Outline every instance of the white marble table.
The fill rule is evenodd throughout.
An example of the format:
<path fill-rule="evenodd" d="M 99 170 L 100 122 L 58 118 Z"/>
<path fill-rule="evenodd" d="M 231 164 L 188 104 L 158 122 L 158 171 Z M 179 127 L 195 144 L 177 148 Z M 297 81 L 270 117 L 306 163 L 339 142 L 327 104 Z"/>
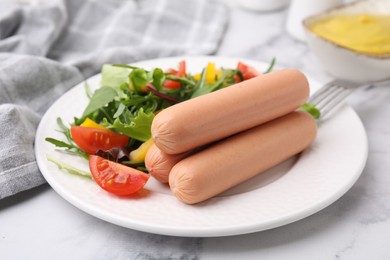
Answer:
<path fill-rule="evenodd" d="M 150 234 L 119 227 L 91 216 L 76 208 L 63 199 L 47 184 L 37 188 L 0 201 L 0 259 L 200 259 L 355 259 L 390 259 L 390 248 L 388 240 L 390 233 L 390 88 L 379 88 L 357 93 L 348 99 L 349 104 L 356 110 L 366 128 L 369 142 L 369 157 L 362 175 L 355 185 L 339 200 L 316 214 L 294 223 L 270 230 L 246 235 L 216 238 L 188 238 L 172 237 Z M 312 78 L 324 83 L 329 79 L 305 44 L 294 40 L 285 33 L 284 26 L 286 11 L 263 13 L 253 12 L 232 8 L 230 23 L 217 55 L 240 57 L 268 61 L 273 57 L 277 57 L 279 65 L 299 68 Z"/>

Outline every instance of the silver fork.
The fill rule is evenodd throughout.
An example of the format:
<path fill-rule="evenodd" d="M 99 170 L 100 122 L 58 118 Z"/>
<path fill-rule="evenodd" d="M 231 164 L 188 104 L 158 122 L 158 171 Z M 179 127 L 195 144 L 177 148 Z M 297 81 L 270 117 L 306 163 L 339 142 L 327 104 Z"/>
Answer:
<path fill-rule="evenodd" d="M 342 101 L 346 99 L 350 94 L 358 89 L 368 88 L 374 86 L 383 86 L 390 85 L 390 79 L 385 80 L 381 81 L 362 83 L 351 82 L 347 81 L 341 80 L 336 79 L 326 84 L 309 98 L 308 103 L 315 106 L 320 112 L 320 119 L 323 119 L 341 105 Z"/>

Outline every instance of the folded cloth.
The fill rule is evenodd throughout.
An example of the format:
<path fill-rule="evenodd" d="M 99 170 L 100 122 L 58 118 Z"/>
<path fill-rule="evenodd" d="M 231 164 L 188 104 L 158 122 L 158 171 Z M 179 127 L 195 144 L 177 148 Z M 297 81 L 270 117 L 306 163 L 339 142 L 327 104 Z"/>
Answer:
<path fill-rule="evenodd" d="M 211 54 L 216 52 L 227 23 L 227 10 L 223 4 L 207 0 L 68 0 L 37 1 L 29 3 L 16 1 L 0 0 L 0 176 L 0 199 L 37 186 L 45 182 L 36 164 L 33 147 L 36 129 L 41 117 L 51 104 L 66 91 L 84 79 L 99 72 L 104 63 L 129 63 L 139 60 L 166 56 Z"/>

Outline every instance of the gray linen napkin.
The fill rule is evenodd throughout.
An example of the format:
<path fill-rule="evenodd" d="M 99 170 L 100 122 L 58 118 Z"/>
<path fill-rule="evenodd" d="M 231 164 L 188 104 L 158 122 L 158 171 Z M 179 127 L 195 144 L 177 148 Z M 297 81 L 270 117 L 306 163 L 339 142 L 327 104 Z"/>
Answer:
<path fill-rule="evenodd" d="M 0 0 L 0 199 L 37 186 L 45 182 L 35 162 L 33 143 L 37 126 L 42 115 L 58 97 L 80 81 L 99 72 L 103 63 L 127 63 L 157 57 L 180 55 L 211 54 L 215 52 L 222 37 L 227 23 L 227 10 L 221 3 L 208 0 L 121 0 L 102 1 L 84 0 L 59 0 L 31 2 Z"/>

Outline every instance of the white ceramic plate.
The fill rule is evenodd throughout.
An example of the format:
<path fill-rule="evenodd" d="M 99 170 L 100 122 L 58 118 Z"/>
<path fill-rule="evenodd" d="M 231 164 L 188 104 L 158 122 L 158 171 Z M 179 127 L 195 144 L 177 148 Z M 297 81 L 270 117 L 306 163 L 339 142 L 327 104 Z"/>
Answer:
<path fill-rule="evenodd" d="M 150 178 L 145 188 L 149 191 L 143 196 L 131 198 L 120 198 L 107 193 L 91 180 L 69 174 L 60 170 L 45 158 L 48 154 L 78 168 L 88 170 L 88 166 L 85 160 L 55 151 L 54 146 L 44 141 L 46 137 L 63 138 L 57 131 L 56 118 L 61 117 L 64 122 L 72 122 L 73 116 L 80 116 L 88 102 L 84 89 L 84 82 L 73 88 L 54 103 L 41 120 L 35 140 L 35 151 L 39 167 L 43 175 L 56 192 L 76 207 L 96 217 L 121 226 L 147 232 L 167 235 L 197 237 L 225 236 L 256 232 L 284 225 L 298 220 L 317 212 L 337 200 L 353 185 L 360 175 L 365 164 L 367 156 L 367 140 L 364 128 L 356 113 L 349 106 L 344 106 L 330 119 L 320 125 L 318 135 L 314 143 L 298 157 L 293 158 L 256 177 L 255 178 L 203 203 L 191 206 L 182 203 L 170 194 L 169 188 Z M 189 72 L 198 72 L 210 61 L 216 62 L 216 66 L 235 67 L 238 60 L 234 58 L 212 57 L 181 57 L 150 60 L 133 64 L 145 68 L 163 67 L 161 68 L 175 67 L 180 59 L 186 59 Z M 247 60 L 243 61 L 263 71 L 269 64 Z M 100 74 L 87 80 L 90 86 L 95 88 L 99 85 Z M 311 86 L 314 91 L 319 85 L 311 80 Z"/>

